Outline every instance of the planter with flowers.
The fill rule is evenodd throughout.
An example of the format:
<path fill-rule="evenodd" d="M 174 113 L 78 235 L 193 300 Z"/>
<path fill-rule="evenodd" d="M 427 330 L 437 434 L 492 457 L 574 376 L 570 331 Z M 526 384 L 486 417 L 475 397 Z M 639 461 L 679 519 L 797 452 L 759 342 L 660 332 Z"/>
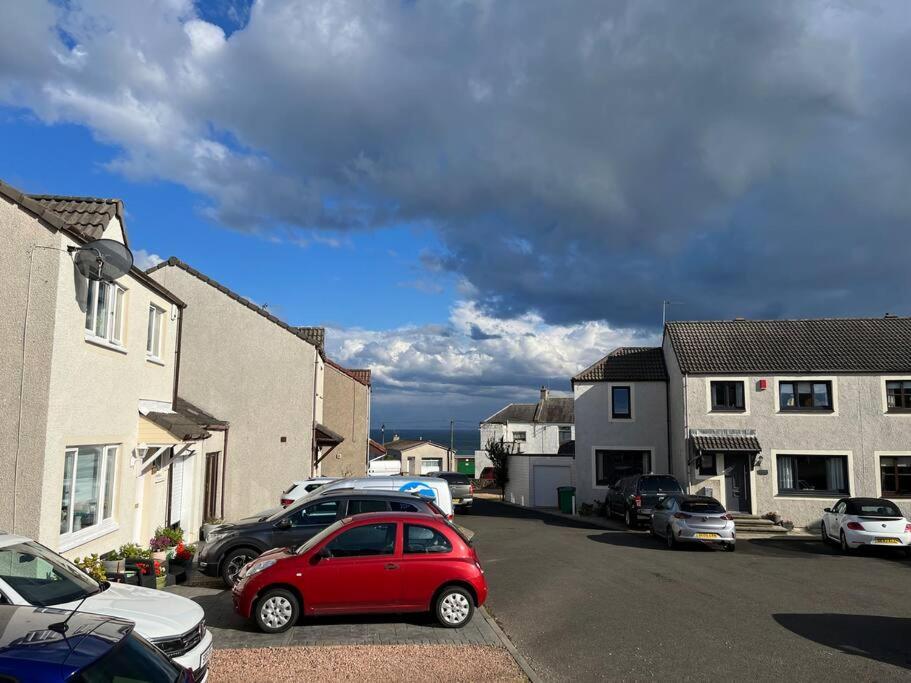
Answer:
<path fill-rule="evenodd" d="M 125 559 L 120 549 L 116 549 L 101 556 L 104 568 L 107 575 L 121 574 L 125 571 L 126 567 Z"/>
<path fill-rule="evenodd" d="M 180 567 L 187 568 L 191 566 L 196 549 L 196 544 L 187 544 L 180 542 L 173 550 L 173 557 L 169 556 L 169 563 Z"/>
<path fill-rule="evenodd" d="M 136 565 L 140 576 L 140 584 L 144 587 L 162 589 L 167 585 L 167 569 L 164 563 L 154 559 L 148 560 L 137 561 Z"/>

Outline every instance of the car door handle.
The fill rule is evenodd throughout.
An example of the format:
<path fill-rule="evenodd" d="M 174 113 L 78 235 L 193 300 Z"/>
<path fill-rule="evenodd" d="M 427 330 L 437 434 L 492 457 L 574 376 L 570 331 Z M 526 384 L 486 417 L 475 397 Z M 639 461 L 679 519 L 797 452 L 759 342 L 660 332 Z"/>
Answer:
<path fill-rule="evenodd" d="M 385 565 L 385 569 L 388 570 L 395 570 L 399 568 L 399 565 L 394 563 L 389 563 Z"/>

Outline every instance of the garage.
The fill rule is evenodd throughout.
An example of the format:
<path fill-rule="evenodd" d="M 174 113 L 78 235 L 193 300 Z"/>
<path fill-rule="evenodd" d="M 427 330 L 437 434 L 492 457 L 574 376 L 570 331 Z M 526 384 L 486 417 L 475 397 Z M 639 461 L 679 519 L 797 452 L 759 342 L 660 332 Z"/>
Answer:
<path fill-rule="evenodd" d="M 532 477 L 534 494 L 532 502 L 535 507 L 557 507 L 557 486 L 570 486 L 572 480 L 570 467 L 566 465 L 532 465 Z"/>
<path fill-rule="evenodd" d="M 505 493 L 506 500 L 520 505 L 555 509 L 558 505 L 557 498 L 557 488 L 561 486 L 575 486 L 575 461 L 572 454 L 557 455 L 516 454 L 509 457 L 508 472 L 509 477 Z"/>

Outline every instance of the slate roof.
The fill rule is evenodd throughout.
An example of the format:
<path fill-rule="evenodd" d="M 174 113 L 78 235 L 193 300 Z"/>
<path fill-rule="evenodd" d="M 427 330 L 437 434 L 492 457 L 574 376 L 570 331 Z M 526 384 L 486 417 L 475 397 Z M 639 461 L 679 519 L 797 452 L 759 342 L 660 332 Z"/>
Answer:
<path fill-rule="evenodd" d="M 762 450 L 758 440 L 756 436 L 700 435 L 691 437 L 694 447 L 700 451 L 736 451 L 757 453 Z"/>
<path fill-rule="evenodd" d="M 182 441 L 195 441 L 209 438 L 210 434 L 206 428 L 223 427 L 228 423 L 217 419 L 186 401 L 179 398 L 172 405 L 172 412 L 150 412 L 145 415 L 147 419 L 169 432 Z"/>
<path fill-rule="evenodd" d="M 325 328 L 321 327 L 297 327 L 300 336 L 308 341 L 321 351 L 324 349 L 325 335 Z"/>
<path fill-rule="evenodd" d="M 858 372 L 911 372 L 911 318 L 886 316 L 882 318 L 861 318 L 790 320 L 677 321 L 667 323 L 666 330 L 682 371 L 688 373 Z"/>
<path fill-rule="evenodd" d="M 572 382 L 629 381 L 667 381 L 667 374 L 661 347 L 619 347 L 572 378 Z"/>
<path fill-rule="evenodd" d="M 574 399 L 570 397 L 549 397 L 539 402 L 526 404 L 514 403 L 508 405 L 482 422 L 490 424 L 505 424 L 509 422 L 541 423 L 554 424 L 574 424 Z"/>
<path fill-rule="evenodd" d="M 270 313 L 265 309 L 253 303 L 175 257 L 172 256 L 144 272 L 148 275 L 166 267 L 178 267 L 216 289 L 237 302 L 262 316 L 282 328 L 290 332 L 299 338 L 313 345 L 322 353 L 322 348 L 315 343 L 316 335 L 313 330 L 323 330 L 323 328 L 304 328 L 290 325 Z"/>
<path fill-rule="evenodd" d="M 112 218 L 119 217 L 126 234 L 122 200 L 116 199 L 52 195 L 38 195 L 32 194 L 27 196 L 58 215 L 66 224 L 74 228 L 87 239 L 92 240 L 101 238 L 103 232 Z"/>
<path fill-rule="evenodd" d="M 431 441 L 429 440 L 419 440 L 400 439 L 392 441 L 383 444 L 387 451 L 404 451 L 417 446 L 429 444 L 444 450 L 449 451 L 447 447 Z"/>

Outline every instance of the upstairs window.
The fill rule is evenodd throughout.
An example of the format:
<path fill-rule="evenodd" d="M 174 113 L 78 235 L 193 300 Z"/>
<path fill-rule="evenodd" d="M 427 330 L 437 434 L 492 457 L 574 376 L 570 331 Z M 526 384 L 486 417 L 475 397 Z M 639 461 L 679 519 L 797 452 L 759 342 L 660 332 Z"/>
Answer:
<path fill-rule="evenodd" d="M 631 390 L 629 386 L 615 386 L 611 388 L 611 415 L 613 419 L 631 419 Z"/>
<path fill-rule="evenodd" d="M 513 441 L 516 442 L 522 443 L 526 442 L 526 431 L 515 431 L 511 434 L 513 434 Z"/>
<path fill-rule="evenodd" d="M 162 332 L 163 310 L 154 305 L 150 305 L 148 315 L 147 338 L 147 357 L 160 360 L 161 356 L 162 340 Z"/>
<path fill-rule="evenodd" d="M 779 383 L 779 398 L 781 411 L 833 411 L 832 392 L 832 383 L 828 381 L 784 381 Z"/>
<path fill-rule="evenodd" d="M 711 399 L 712 411 L 725 412 L 743 412 L 745 409 L 744 392 L 744 383 L 741 381 L 711 381 Z"/>
<path fill-rule="evenodd" d="M 886 381 L 887 412 L 911 412 L 911 380 L 890 381 Z"/>
<path fill-rule="evenodd" d="M 89 280 L 87 288 L 86 303 L 85 330 L 88 335 L 116 345 L 122 345 L 123 341 L 124 300 L 125 290 L 115 283 L 108 283 Z"/>
<path fill-rule="evenodd" d="M 571 427 L 567 426 L 559 426 L 558 440 L 559 446 L 572 440 L 572 434 Z"/>

